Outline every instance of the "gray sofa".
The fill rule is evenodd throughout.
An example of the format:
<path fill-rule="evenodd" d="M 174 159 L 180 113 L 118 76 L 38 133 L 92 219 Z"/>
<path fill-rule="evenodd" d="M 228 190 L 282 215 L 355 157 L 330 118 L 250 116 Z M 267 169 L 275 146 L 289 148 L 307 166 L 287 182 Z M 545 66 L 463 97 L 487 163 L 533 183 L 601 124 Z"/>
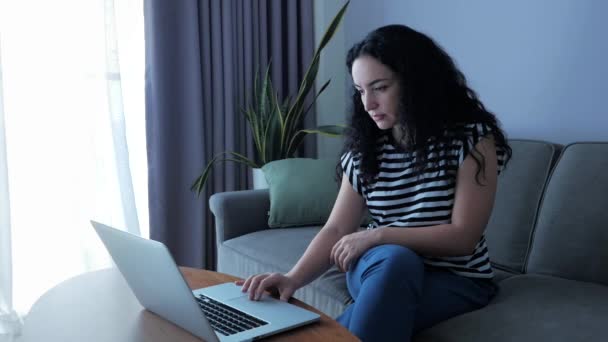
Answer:
<path fill-rule="evenodd" d="M 575 143 L 564 147 L 546 142 L 526 140 L 512 140 L 513 159 L 500 177 L 494 210 L 486 232 L 490 253 L 500 290 L 498 295 L 483 309 L 452 318 L 418 334 L 414 341 L 608 341 L 608 143 Z M 215 214 L 218 252 L 218 271 L 241 277 L 263 272 L 287 272 L 296 262 L 320 227 L 303 227 L 271 230 L 266 224 L 270 202 L 268 190 L 249 190 L 214 194 L 210 200 L 211 211 Z M 319 279 L 296 292 L 295 297 L 336 318 L 352 300 L 346 288 L 344 275 L 335 269 L 331 269 Z"/>

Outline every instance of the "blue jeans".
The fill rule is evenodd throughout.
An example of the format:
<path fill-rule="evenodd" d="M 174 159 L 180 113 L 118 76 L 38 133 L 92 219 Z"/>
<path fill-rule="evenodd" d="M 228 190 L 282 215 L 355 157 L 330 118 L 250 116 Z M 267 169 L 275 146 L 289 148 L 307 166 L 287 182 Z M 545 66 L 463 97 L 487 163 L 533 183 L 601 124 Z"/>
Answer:
<path fill-rule="evenodd" d="M 414 334 L 449 318 L 484 307 L 496 293 L 497 287 L 490 280 L 474 279 L 457 275 L 445 270 L 425 266 L 421 257 L 407 247 L 396 245 L 379 245 L 365 252 L 347 273 L 347 286 L 354 301 L 337 320 L 345 327 L 363 341 L 409 341 Z"/>

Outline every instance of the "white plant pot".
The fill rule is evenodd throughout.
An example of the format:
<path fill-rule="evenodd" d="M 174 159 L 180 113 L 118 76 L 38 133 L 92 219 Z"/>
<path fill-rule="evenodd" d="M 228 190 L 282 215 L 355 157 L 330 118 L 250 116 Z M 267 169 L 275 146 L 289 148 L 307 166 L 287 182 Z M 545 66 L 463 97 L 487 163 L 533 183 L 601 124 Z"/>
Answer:
<path fill-rule="evenodd" d="M 261 168 L 252 168 L 253 184 L 253 189 L 267 189 L 268 187 L 264 174 Z"/>

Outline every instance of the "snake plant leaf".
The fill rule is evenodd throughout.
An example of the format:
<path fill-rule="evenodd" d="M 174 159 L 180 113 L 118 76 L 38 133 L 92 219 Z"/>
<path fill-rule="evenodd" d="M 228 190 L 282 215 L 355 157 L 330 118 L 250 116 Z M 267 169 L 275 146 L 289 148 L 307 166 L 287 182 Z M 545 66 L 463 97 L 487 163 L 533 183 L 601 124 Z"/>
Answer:
<path fill-rule="evenodd" d="M 321 88 L 317 93 L 309 105 L 303 113 L 304 117 L 306 117 L 307 113 L 310 111 L 311 107 L 315 104 L 317 99 L 322 92 L 329 86 L 331 80 L 329 80 L 324 84 L 323 84 Z"/>
<path fill-rule="evenodd" d="M 302 107 L 305 100 L 313 85 L 318 72 L 319 64 L 319 54 L 317 53 L 313 58 L 313 60 L 304 76 L 303 80 L 300 86 L 299 91 L 296 97 L 292 106 L 286 116 L 286 121 L 292 124 L 298 121 L 302 113 Z M 289 125 L 286 126 L 289 128 Z"/>
<path fill-rule="evenodd" d="M 319 45 L 315 52 L 311 63 L 305 74 L 298 93 L 293 105 L 289 111 L 286 117 L 285 123 L 286 131 L 290 133 L 294 131 L 296 126 L 304 112 L 302 110 L 305 99 L 314 83 L 318 72 L 319 65 L 320 53 L 332 37 L 337 29 L 348 6 L 350 1 L 347 1 L 345 5 L 344 5 L 333 19 L 323 36 Z M 292 136 L 287 134 L 281 144 L 283 144 Z"/>
<path fill-rule="evenodd" d="M 334 137 L 339 137 L 345 134 L 346 126 L 342 125 L 323 125 L 325 126 L 320 126 L 315 129 L 305 129 L 298 131 L 300 132 L 304 132 L 310 134 L 320 134 L 325 136 Z"/>
<path fill-rule="evenodd" d="M 297 147 L 301 144 L 303 140 L 308 134 L 308 133 L 301 130 L 293 134 L 292 138 L 289 142 L 287 146 L 288 146 L 286 152 L 287 158 L 292 157 L 297 149 Z"/>
<path fill-rule="evenodd" d="M 254 101 L 257 101 L 258 97 L 258 85 L 260 81 L 259 80 L 259 67 L 256 67 L 256 70 L 254 75 L 253 90 L 253 97 Z"/>
<path fill-rule="evenodd" d="M 239 153 L 231 151 L 227 152 L 223 152 L 223 154 L 229 154 L 234 157 L 235 160 L 228 160 L 238 162 L 245 165 L 253 168 L 257 168 L 262 167 L 247 157 Z"/>
<path fill-rule="evenodd" d="M 325 126 L 320 126 L 314 129 L 303 129 L 296 132 L 289 144 L 288 154 L 293 155 L 305 137 L 309 134 L 318 134 L 330 137 L 338 137 L 343 136 L 347 128 L 346 126 L 342 125 L 323 125 Z"/>
<path fill-rule="evenodd" d="M 271 65 L 269 64 L 263 77 L 260 77 L 259 70 L 256 70 L 254 84 L 254 98 L 248 110 L 244 112 L 247 120 L 249 121 L 253 139 L 254 139 L 256 155 L 256 161 L 263 165 L 273 157 L 268 155 L 266 145 L 269 136 L 274 136 L 272 129 L 272 123 L 275 119 L 276 111 L 274 90 L 270 76 Z"/>
<path fill-rule="evenodd" d="M 289 112 L 286 119 L 289 123 L 286 125 L 288 130 L 292 130 L 302 114 L 302 110 L 303 103 L 311 88 L 317 75 L 319 66 L 320 53 L 331 39 L 337 29 L 350 2 L 348 0 L 343 7 L 339 11 L 337 15 L 333 19 L 323 36 L 318 47 L 315 52 L 311 63 L 305 74 L 302 82 L 300 86 L 300 90 L 292 108 Z"/>
<path fill-rule="evenodd" d="M 262 148 L 262 142 L 260 138 L 259 129 L 259 123 L 255 114 L 255 110 L 250 106 L 248 109 L 244 109 L 240 110 L 245 114 L 245 116 L 250 125 L 250 128 L 256 149 L 259 150 Z"/>
<path fill-rule="evenodd" d="M 195 192 L 199 198 L 206 183 L 212 169 L 215 163 L 220 162 L 224 162 L 228 161 L 240 163 L 248 166 L 253 168 L 257 168 L 259 167 L 255 162 L 244 156 L 238 153 L 234 152 L 222 152 L 217 155 L 208 163 L 203 172 L 195 181 L 191 186 L 190 190 Z M 227 154 L 231 155 L 234 158 L 228 158 L 220 159 L 221 156 Z"/>
<path fill-rule="evenodd" d="M 260 156 L 262 156 L 262 165 L 266 163 L 280 158 L 280 147 L 277 143 L 280 138 L 280 119 L 279 115 L 280 108 L 275 101 L 275 97 L 273 97 L 269 108 L 273 108 L 267 121 L 263 138 L 263 148 L 257 151 Z"/>
<path fill-rule="evenodd" d="M 274 98 L 274 104 L 276 108 L 277 114 L 279 121 L 280 127 L 282 128 L 283 127 L 285 112 L 286 114 L 286 108 L 288 108 L 291 100 L 291 96 L 287 96 L 285 100 L 284 100 L 282 104 L 281 103 L 278 97 L 278 93 L 275 93 Z"/>
<path fill-rule="evenodd" d="M 259 112 L 263 115 L 267 113 L 268 100 L 272 95 L 272 83 L 270 78 L 270 74 L 271 62 L 269 62 L 263 79 L 261 93 L 259 98 L 260 102 L 258 108 Z"/>
<path fill-rule="evenodd" d="M 343 7 L 341 8 L 332 21 L 323 36 L 320 42 L 319 46 L 318 51 L 322 50 L 325 46 L 330 41 L 334 34 L 342 19 L 347 7 L 351 1 L 347 1 Z"/>
<path fill-rule="evenodd" d="M 279 143 L 281 151 L 285 150 L 286 142 L 291 133 L 288 129 L 290 122 L 287 117 L 291 108 L 292 98 L 293 97 L 289 96 L 281 103 L 277 95 L 276 102 L 277 106 L 280 117 L 280 125 L 278 128 L 280 131 L 279 139 L 280 137 Z"/>
<path fill-rule="evenodd" d="M 281 131 L 281 126 L 278 114 L 275 114 L 271 119 L 269 123 L 269 132 L 267 136 L 266 146 L 265 146 L 267 158 L 266 161 L 267 162 L 284 158 L 280 143 Z"/>

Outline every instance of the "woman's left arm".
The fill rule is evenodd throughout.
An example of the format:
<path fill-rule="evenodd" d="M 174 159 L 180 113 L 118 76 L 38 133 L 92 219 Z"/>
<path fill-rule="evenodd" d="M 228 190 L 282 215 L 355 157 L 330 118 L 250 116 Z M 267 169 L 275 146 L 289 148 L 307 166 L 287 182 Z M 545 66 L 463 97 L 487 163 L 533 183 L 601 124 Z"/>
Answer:
<path fill-rule="evenodd" d="M 493 137 L 487 136 L 477 143 L 476 148 L 485 160 L 485 172 L 480 172 L 479 178 L 481 185 L 476 182 L 477 165 L 470 153 L 459 167 L 457 174 L 454 205 L 450 224 L 446 224 L 408 229 L 387 227 L 373 230 L 375 245 L 382 244 L 397 244 L 406 246 L 420 254 L 430 256 L 455 256 L 470 255 L 479 241 L 489 220 L 493 206 L 497 185 L 497 160 L 496 149 Z"/>

